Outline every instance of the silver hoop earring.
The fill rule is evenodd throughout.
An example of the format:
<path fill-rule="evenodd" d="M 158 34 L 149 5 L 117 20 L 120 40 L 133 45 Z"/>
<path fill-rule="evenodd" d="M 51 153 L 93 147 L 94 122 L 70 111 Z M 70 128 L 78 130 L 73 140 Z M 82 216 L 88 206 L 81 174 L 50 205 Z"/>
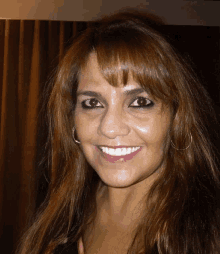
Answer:
<path fill-rule="evenodd" d="M 184 150 L 188 149 L 191 145 L 192 141 L 192 136 L 190 132 L 190 141 L 189 145 L 185 148 L 179 149 L 181 148 L 176 148 L 176 147 L 172 141 L 171 139 L 171 144 L 174 149 L 179 150 Z"/>
<path fill-rule="evenodd" d="M 80 141 L 76 140 L 75 137 L 75 128 L 73 128 L 73 139 L 75 143 L 80 144 Z"/>

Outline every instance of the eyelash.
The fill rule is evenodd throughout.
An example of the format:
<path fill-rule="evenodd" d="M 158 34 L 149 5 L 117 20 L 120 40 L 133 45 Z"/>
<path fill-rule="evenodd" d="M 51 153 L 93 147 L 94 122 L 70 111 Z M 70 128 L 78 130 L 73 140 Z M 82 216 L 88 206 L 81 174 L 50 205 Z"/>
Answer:
<path fill-rule="evenodd" d="M 129 105 L 130 107 L 135 108 L 149 108 L 153 106 L 154 106 L 154 102 L 145 97 L 144 97 L 138 96 L 140 97 L 136 97 L 133 102 Z M 82 101 L 81 106 L 82 104 L 82 108 L 87 109 L 103 108 L 103 106 L 87 106 L 86 103 L 88 101 L 95 100 L 96 102 L 97 103 L 102 104 L 97 100 L 98 99 L 93 98 L 89 99 Z M 137 100 L 139 99 L 144 99 L 149 102 L 149 103 L 143 106 L 130 106 L 132 104 Z"/>

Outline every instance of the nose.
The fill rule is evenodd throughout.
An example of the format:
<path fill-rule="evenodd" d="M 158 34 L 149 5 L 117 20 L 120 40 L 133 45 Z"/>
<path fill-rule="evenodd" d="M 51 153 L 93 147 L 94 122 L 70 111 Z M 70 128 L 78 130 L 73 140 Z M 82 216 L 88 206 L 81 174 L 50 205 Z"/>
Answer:
<path fill-rule="evenodd" d="M 113 139 L 117 137 L 118 136 L 125 136 L 129 134 L 130 130 L 129 126 L 127 125 L 123 116 L 123 112 L 119 110 L 115 109 L 117 110 L 106 112 L 102 117 L 99 128 L 99 132 L 103 135 L 110 139 Z"/>

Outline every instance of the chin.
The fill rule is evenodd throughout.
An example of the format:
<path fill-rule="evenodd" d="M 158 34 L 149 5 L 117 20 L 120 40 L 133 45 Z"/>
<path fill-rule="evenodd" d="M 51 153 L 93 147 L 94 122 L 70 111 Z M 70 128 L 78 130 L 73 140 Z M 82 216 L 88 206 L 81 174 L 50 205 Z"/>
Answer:
<path fill-rule="evenodd" d="M 105 183 L 106 186 L 114 188 L 127 188 L 135 184 L 135 183 L 128 181 L 123 181 L 117 180 L 119 181 L 114 181 L 108 180 L 110 181 L 105 181 L 101 180 Z"/>
<path fill-rule="evenodd" d="M 121 172 L 117 174 L 111 174 L 114 172 L 110 172 L 112 173 L 108 175 L 100 174 L 97 172 L 102 181 L 108 186 L 110 187 L 119 188 L 124 188 L 129 187 L 136 184 L 137 183 L 143 180 L 141 178 L 137 177 L 127 174 L 127 172 Z"/>

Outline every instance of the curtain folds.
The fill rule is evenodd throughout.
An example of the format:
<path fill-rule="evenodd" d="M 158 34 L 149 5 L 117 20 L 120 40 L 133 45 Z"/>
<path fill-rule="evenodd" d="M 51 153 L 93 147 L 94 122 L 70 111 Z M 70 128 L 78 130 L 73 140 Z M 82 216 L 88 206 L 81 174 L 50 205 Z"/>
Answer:
<path fill-rule="evenodd" d="M 39 197 L 36 191 L 37 185 L 37 180 L 40 176 L 38 165 L 40 158 L 39 147 L 43 144 L 45 136 L 40 134 L 39 127 L 42 123 L 39 114 L 41 107 L 41 97 L 50 75 L 59 62 L 65 52 L 65 48 L 69 46 L 72 37 L 82 30 L 86 28 L 86 23 L 81 22 L 48 21 L 30 20 L 0 20 L 0 219 L 0 241 L 1 251 L 6 254 L 13 252 L 18 242 L 20 236 L 30 222 L 31 218 L 35 211 L 37 205 L 36 202 L 37 197 L 39 204 L 43 198 Z"/>

